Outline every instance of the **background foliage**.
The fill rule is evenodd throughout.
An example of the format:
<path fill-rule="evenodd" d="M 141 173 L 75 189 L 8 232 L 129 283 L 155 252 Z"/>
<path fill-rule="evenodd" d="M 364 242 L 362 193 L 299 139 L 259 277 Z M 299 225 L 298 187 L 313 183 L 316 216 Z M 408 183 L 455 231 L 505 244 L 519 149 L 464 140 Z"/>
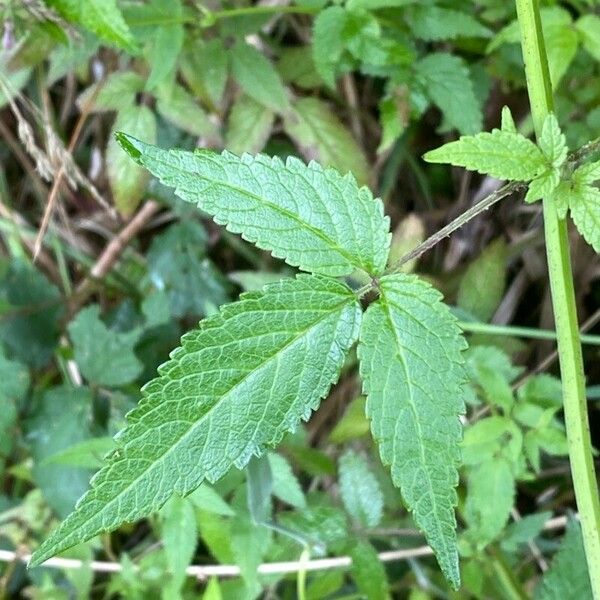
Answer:
<path fill-rule="evenodd" d="M 359 0 L 330 4 L 320 0 L 250 4 L 188 1 L 0 0 L 3 33 L 0 57 L 0 441 L 0 548 L 26 554 L 74 507 L 140 393 L 185 330 L 239 294 L 294 273 L 292 268 L 230 235 L 128 160 L 112 135 L 118 130 L 163 147 L 202 147 L 312 159 L 352 173 L 382 198 L 394 232 L 391 252 L 397 258 L 501 184 L 497 180 L 422 161 L 422 154 L 456 137 L 500 126 L 502 105 L 509 105 L 521 134 L 532 134 L 513 3 L 496 0 L 459 1 Z M 468 332 L 467 362 L 470 380 L 458 508 L 463 587 L 457 595 L 448 588 L 432 558 L 414 553 L 409 559 L 382 564 L 376 553 L 416 548 L 424 544 L 370 441 L 354 356 L 347 359 L 341 379 L 313 419 L 267 457 L 181 498 L 173 498 L 155 515 L 67 552 L 68 557 L 119 563 L 120 573 L 102 574 L 85 562 L 80 569 L 25 568 L 19 561 L 0 565 L 0 588 L 6 597 L 57 598 L 119 597 L 132 598 L 374 598 L 589 598 L 578 522 L 565 524 L 574 510 L 553 342 L 545 332 L 553 327 L 543 254 L 539 204 L 521 204 L 519 194 L 479 217 L 406 270 L 425 276 L 441 290 Z M 600 10 L 595 0 L 546 1 L 542 11 L 559 122 L 571 150 L 600 135 Z M 580 318 L 591 335 L 584 349 L 593 434 L 598 442 L 598 340 L 600 265 L 592 249 L 575 235 L 572 239 Z M 351 555 L 353 566 L 302 575 L 257 575 L 262 562 L 298 560 L 306 547 L 312 557 Z M 241 577 L 201 581 L 184 574 L 188 564 L 239 565 Z"/>

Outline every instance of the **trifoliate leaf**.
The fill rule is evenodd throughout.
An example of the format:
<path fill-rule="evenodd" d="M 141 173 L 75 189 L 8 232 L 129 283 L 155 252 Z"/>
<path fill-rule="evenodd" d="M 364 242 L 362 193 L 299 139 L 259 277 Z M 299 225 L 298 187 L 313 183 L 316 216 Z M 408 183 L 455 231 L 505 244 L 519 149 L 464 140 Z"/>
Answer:
<path fill-rule="evenodd" d="M 532 203 L 546 197 L 550 196 L 560 183 L 560 171 L 556 168 L 551 168 L 530 182 L 524 200 L 528 203 Z"/>
<path fill-rule="evenodd" d="M 517 129 L 511 112 L 509 106 L 503 106 L 501 114 L 501 130 L 508 133 L 517 133 Z"/>
<path fill-rule="evenodd" d="M 538 141 L 539 146 L 551 166 L 556 169 L 560 168 L 566 159 L 568 150 L 566 143 L 565 137 L 561 130 L 557 120 L 554 114 L 550 112 L 545 119 L 543 124 L 542 133 Z"/>
<path fill-rule="evenodd" d="M 382 201 L 374 200 L 368 188 L 359 188 L 351 175 L 343 176 L 331 169 L 324 169 L 315 163 L 307 165 L 292 157 L 284 163 L 278 158 L 245 155 L 239 158 L 226 151 L 221 154 L 205 151 L 164 150 L 144 143 L 130 136 L 118 134 L 119 142 L 135 161 L 149 170 L 165 184 L 176 188 L 176 194 L 184 200 L 194 203 L 229 229 L 292 265 L 311 272 L 335 276 L 347 275 L 357 268 L 373 274 L 381 273 L 385 265 L 389 246 L 388 219 L 383 215 Z"/>
<path fill-rule="evenodd" d="M 315 98 L 303 98 L 294 103 L 293 111 L 288 112 L 283 123 L 285 132 L 294 140 L 303 156 L 308 160 L 316 160 L 326 167 L 333 167 L 343 173 L 350 172 L 355 176 L 360 185 L 365 184 L 369 181 L 369 166 L 365 154 L 350 132 L 340 121 L 327 104 Z"/>
<path fill-rule="evenodd" d="M 408 13 L 408 20 L 412 33 L 417 37 L 428 41 L 447 40 L 462 37 L 491 37 L 491 31 L 480 23 L 472 15 L 456 10 L 433 6 L 423 6 L 415 3 Z"/>
<path fill-rule="evenodd" d="M 448 143 L 436 149 L 426 153 L 423 158 L 428 162 L 439 163 L 447 163 L 457 166 L 461 166 L 499 179 L 519 181 L 528 181 L 534 179 L 545 171 L 547 167 L 547 161 L 540 149 L 531 141 L 519 134 L 494 129 L 490 132 L 483 132 L 473 136 L 462 136 L 459 140 Z"/>
<path fill-rule="evenodd" d="M 143 371 L 143 365 L 134 354 L 133 349 L 140 336 L 141 330 L 133 330 L 125 333 L 109 330 L 99 318 L 99 305 L 92 305 L 80 311 L 76 318 L 69 324 L 68 330 L 74 346 L 74 356 L 83 376 L 89 381 L 98 385 L 117 386 L 132 382 Z"/>
<path fill-rule="evenodd" d="M 393 482 L 399 487 L 405 502 L 435 552 L 443 572 L 454 587 L 459 586 L 458 555 L 456 541 L 454 507 L 457 501 L 455 487 L 458 482 L 457 468 L 460 454 L 461 425 L 458 417 L 464 410 L 463 396 L 464 372 L 461 352 L 466 346 L 454 319 L 445 305 L 441 303 L 441 294 L 415 276 L 399 274 L 382 277 L 380 281 L 381 298 L 367 309 L 361 329 L 358 353 L 364 390 L 368 397 L 366 410 L 383 463 L 390 465 Z"/>
<path fill-rule="evenodd" d="M 173 494 L 186 495 L 206 480 L 212 482 L 220 478 L 234 465 L 241 468 L 268 445 L 277 444 L 285 433 L 294 429 L 315 410 L 338 376 L 348 349 L 357 337 L 360 317 L 360 306 L 356 297 L 347 286 L 332 279 L 301 274 L 298 278 L 266 286 L 264 292 L 244 294 L 240 301 L 226 306 L 183 337 L 181 347 L 172 352 L 170 361 L 159 367 L 159 377 L 144 386 L 141 403 L 128 416 L 128 426 L 117 436 L 117 447 L 108 459 L 108 464 L 93 478 L 91 490 L 80 500 L 76 509 L 42 545 L 31 559 L 34 565 L 67 548 L 127 522 L 136 520 L 160 508 Z"/>
<path fill-rule="evenodd" d="M 258 102 L 275 111 L 284 111 L 289 105 L 284 86 L 279 75 L 270 61 L 253 46 L 247 44 L 239 43 L 229 50 L 229 55 L 232 75 L 236 81 L 247 94 Z"/>
<path fill-rule="evenodd" d="M 589 578 L 580 524 L 573 519 L 568 526 L 559 550 L 553 559 L 551 567 L 544 575 L 540 583 L 534 591 L 534 600 L 564 600 L 568 599 L 593 600 L 593 595 Z"/>
<path fill-rule="evenodd" d="M 341 498 L 347 511 L 357 522 L 366 527 L 374 527 L 378 525 L 382 517 L 383 505 L 383 496 L 377 480 L 364 457 L 350 450 L 340 457 L 339 466 L 340 477 L 339 481 Z"/>
<path fill-rule="evenodd" d="M 430 53 L 415 65 L 417 75 L 428 95 L 436 106 L 441 110 L 448 123 L 462 134 L 473 134 L 482 129 L 483 117 L 480 104 L 476 96 L 466 63 L 459 57 L 444 53 Z"/>
<path fill-rule="evenodd" d="M 594 249 L 598 253 L 600 253 L 600 189 L 588 185 L 575 188 L 569 198 L 569 206 L 571 216 L 579 232 L 584 238 Z"/>

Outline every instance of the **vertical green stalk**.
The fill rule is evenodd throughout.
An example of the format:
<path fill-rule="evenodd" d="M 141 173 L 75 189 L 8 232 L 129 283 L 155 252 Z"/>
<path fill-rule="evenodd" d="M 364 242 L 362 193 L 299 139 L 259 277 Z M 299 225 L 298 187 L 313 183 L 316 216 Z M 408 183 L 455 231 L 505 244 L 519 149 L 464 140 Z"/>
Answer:
<path fill-rule="evenodd" d="M 543 207 L 548 268 L 556 327 L 563 391 L 564 410 L 573 483 L 582 529 L 589 575 L 595 600 L 600 600 L 600 503 L 594 469 L 586 401 L 582 354 L 578 326 L 566 219 L 560 219 L 553 204 L 544 198 Z M 521 39 L 530 104 L 536 135 L 540 136 L 543 123 L 548 113 L 553 111 L 552 90 L 540 17 L 538 0 L 516 0 L 517 13 L 521 31 Z"/>

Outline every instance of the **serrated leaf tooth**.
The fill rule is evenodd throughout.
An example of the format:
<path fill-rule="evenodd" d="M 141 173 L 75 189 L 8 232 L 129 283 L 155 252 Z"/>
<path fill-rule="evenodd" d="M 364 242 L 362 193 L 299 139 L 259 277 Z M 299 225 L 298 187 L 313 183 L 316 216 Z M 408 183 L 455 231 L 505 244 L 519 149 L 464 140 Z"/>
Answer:
<path fill-rule="evenodd" d="M 347 351 L 357 338 L 361 312 L 357 298 L 345 284 L 326 277 L 304 275 L 265 286 L 265 292 L 250 294 L 204 322 L 205 326 L 186 336 L 184 343 L 162 370 L 164 374 L 146 386 L 143 399 L 127 417 L 129 426 L 116 437 L 119 445 L 104 468 L 94 476 L 92 488 L 85 494 L 77 508 L 42 545 L 31 560 L 37 564 L 54 554 L 105 531 L 158 510 L 173 493 L 188 494 L 204 480 L 216 481 L 233 465 L 244 466 L 252 456 L 277 443 L 315 409 L 339 375 Z"/>
<path fill-rule="evenodd" d="M 400 489 L 406 504 L 434 550 L 444 574 L 456 588 L 459 583 L 458 556 L 456 541 L 454 508 L 457 498 L 454 487 L 458 482 L 457 466 L 460 458 L 461 423 L 458 416 L 464 412 L 462 388 L 466 379 L 461 352 L 465 344 L 455 320 L 440 300 L 442 296 L 427 284 L 414 276 L 392 275 L 380 279 L 381 298 L 367 309 L 361 329 L 358 353 L 364 392 L 367 396 L 367 415 L 371 421 L 372 433 L 379 446 L 382 462 L 391 466 L 392 479 Z"/>
<path fill-rule="evenodd" d="M 206 151 L 197 152 L 165 151 L 121 134 L 118 139 L 135 160 L 147 168 L 164 184 L 174 187 L 176 194 L 185 200 L 194 203 L 233 233 L 239 234 L 246 240 L 303 270 L 331 276 L 344 276 L 359 268 L 376 276 L 383 271 L 389 250 L 389 222 L 384 218 L 380 200 L 375 200 L 366 188 L 358 188 L 353 175 L 344 176 L 332 169 L 325 169 L 315 164 L 307 166 L 297 159 L 289 158 L 285 164 L 278 158 L 271 158 L 264 155 L 238 157 L 226 151 L 219 155 Z"/>

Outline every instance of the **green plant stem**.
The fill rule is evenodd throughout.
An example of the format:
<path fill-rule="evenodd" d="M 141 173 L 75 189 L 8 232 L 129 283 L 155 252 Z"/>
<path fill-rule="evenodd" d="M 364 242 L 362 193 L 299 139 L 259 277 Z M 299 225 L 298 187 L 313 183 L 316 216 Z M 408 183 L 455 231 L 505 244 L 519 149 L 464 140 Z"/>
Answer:
<path fill-rule="evenodd" d="M 556 327 L 562 380 L 564 409 L 572 477 L 581 523 L 589 575 L 595 600 L 600 600 L 600 503 L 594 467 L 587 411 L 582 354 L 578 328 L 573 280 L 569 252 L 568 229 L 566 220 L 559 218 L 552 203 L 544 198 L 543 206 L 548 269 Z M 544 120 L 549 112 L 553 111 L 553 98 L 539 10 L 538 0 L 516 0 L 517 13 L 521 31 L 521 39 L 529 97 L 536 136 L 540 136 Z"/>
<path fill-rule="evenodd" d="M 553 331 L 542 329 L 537 329 L 526 327 L 497 325 L 472 321 L 459 321 L 459 325 L 462 330 L 469 333 L 503 336 L 509 336 L 543 340 L 557 340 L 557 334 Z M 600 345 L 600 335 L 590 335 L 582 334 L 580 340 L 582 344 L 596 345 Z"/>

